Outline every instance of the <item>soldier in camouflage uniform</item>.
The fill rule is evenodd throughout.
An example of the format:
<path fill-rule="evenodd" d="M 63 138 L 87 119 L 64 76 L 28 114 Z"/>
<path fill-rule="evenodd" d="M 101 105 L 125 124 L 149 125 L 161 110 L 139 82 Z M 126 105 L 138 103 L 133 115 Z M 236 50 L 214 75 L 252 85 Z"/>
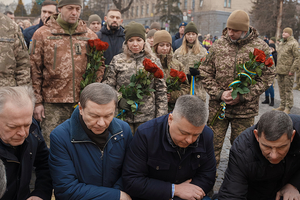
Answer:
<path fill-rule="evenodd" d="M 82 76 L 85 72 L 87 64 L 87 55 L 88 39 L 97 39 L 97 35 L 86 26 L 85 22 L 79 19 L 80 12 L 82 7 L 82 0 L 61 0 L 58 5 L 59 15 L 53 15 L 46 21 L 45 25 L 40 28 L 34 33 L 30 47 L 30 54 L 32 70 L 32 78 L 33 86 L 37 101 L 34 111 L 34 118 L 41 122 L 41 126 L 46 143 L 49 147 L 49 136 L 52 130 L 58 125 L 69 118 L 72 113 L 74 105 L 79 101 L 80 83 Z M 98 81 L 100 82 L 105 68 L 103 64 L 99 71 L 99 77 Z"/>
<path fill-rule="evenodd" d="M 176 50 L 174 54 L 174 58 L 182 63 L 185 67 L 185 71 L 189 71 L 193 73 L 189 68 L 193 68 L 195 63 L 199 61 L 206 56 L 207 52 L 205 48 L 200 45 L 198 38 L 198 31 L 194 23 L 190 22 L 186 27 L 184 33 L 183 41 L 181 47 Z M 199 74 L 190 74 L 197 76 L 195 80 L 195 92 L 194 94 L 200 98 L 205 102 L 206 100 L 206 93 L 201 82 L 199 77 L 197 75 Z"/>
<path fill-rule="evenodd" d="M 300 64 L 300 56 L 299 45 L 292 35 L 293 35 L 293 30 L 290 28 L 285 28 L 282 33 L 283 41 L 278 48 L 278 55 L 277 62 L 276 71 L 278 75 L 278 83 L 281 102 L 279 107 L 275 110 L 283 111 L 288 114 L 290 113 L 290 110 L 293 106 L 293 92 L 292 92 L 294 81 L 294 73 L 296 72 L 297 68 Z"/>
<path fill-rule="evenodd" d="M 26 85 L 31 84 L 30 71 L 30 62 L 27 48 L 24 42 L 23 35 L 19 26 L 6 16 L 0 12 L 0 87 L 7 86 L 15 86 Z"/>
<path fill-rule="evenodd" d="M 149 44 L 145 42 L 145 30 L 144 26 L 136 22 L 132 22 L 125 27 L 125 42 L 123 45 L 123 53 L 114 56 L 109 66 L 107 74 L 104 83 L 108 84 L 114 88 L 118 91 L 122 85 L 128 85 L 130 82 L 130 77 L 138 70 L 144 68 L 143 64 L 144 58 L 151 59 L 157 66 L 161 68 L 160 60 L 153 54 Z M 146 104 L 139 105 L 138 109 L 138 113 L 135 115 L 130 112 L 127 116 L 125 120 L 129 124 L 134 134 L 139 125 L 154 118 L 159 117 L 168 113 L 167 95 L 166 84 L 164 79 L 160 79 L 154 78 L 149 88 L 155 89 L 157 91 L 152 92 L 150 96 L 144 96 L 142 100 Z M 118 108 L 125 109 L 128 105 L 126 100 L 122 98 L 120 93 L 117 94 L 120 100 L 118 104 Z"/>
<path fill-rule="evenodd" d="M 171 36 L 166 30 L 162 30 L 160 31 L 155 32 L 154 37 L 154 43 L 153 41 L 154 48 L 153 48 L 156 55 L 159 58 L 162 65 L 165 76 L 165 81 L 169 76 L 170 78 L 170 73 L 171 69 L 176 69 L 174 70 L 183 71 L 186 75 L 189 71 L 183 66 L 184 65 L 174 58 L 173 59 L 172 40 Z M 173 110 L 174 109 L 170 109 L 175 105 L 176 100 L 181 96 L 187 94 L 189 94 L 189 90 L 188 79 L 186 79 L 186 81 L 180 85 L 180 91 L 171 91 L 173 92 L 167 94 L 169 106 L 169 112 Z"/>
<path fill-rule="evenodd" d="M 296 79 L 295 83 L 298 84 L 292 89 L 296 90 L 299 90 L 300 92 L 300 66 L 299 66 L 297 71 L 296 74 Z"/>
<path fill-rule="evenodd" d="M 238 9 L 230 15 L 227 22 L 227 26 L 223 32 L 223 37 L 215 42 L 212 46 L 205 62 L 200 67 L 203 85 L 210 97 L 209 104 L 209 115 L 208 124 L 214 132 L 214 146 L 217 163 L 220 161 L 220 154 L 223 144 L 226 132 L 230 122 L 231 124 L 231 136 L 230 140 L 231 144 L 238 135 L 244 130 L 254 124 L 254 116 L 258 115 L 259 105 L 259 97 L 265 90 L 269 88 L 273 81 L 274 77 L 273 69 L 265 67 L 262 72 L 262 76 L 254 79 L 258 82 L 249 88 L 250 89 L 250 93 L 243 95 L 238 94 L 238 97 L 233 100 L 231 96 L 231 91 L 227 86 L 237 77 L 236 68 L 236 64 L 240 63 L 244 63 L 249 60 L 249 52 L 253 52 L 255 47 L 256 48 L 264 51 L 266 55 L 270 55 L 269 47 L 264 41 L 258 38 L 258 34 L 256 30 L 249 26 L 249 17 L 247 13 Z M 223 120 L 216 118 L 212 125 L 213 120 L 220 108 L 220 104 L 223 100 L 226 104 L 226 118 Z"/>

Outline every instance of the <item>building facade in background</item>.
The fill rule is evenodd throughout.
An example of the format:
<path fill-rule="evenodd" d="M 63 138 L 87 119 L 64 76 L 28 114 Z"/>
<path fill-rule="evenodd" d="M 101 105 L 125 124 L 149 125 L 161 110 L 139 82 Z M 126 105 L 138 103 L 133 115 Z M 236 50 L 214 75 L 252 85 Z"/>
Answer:
<path fill-rule="evenodd" d="M 208 34 L 208 33 L 214 36 L 221 36 L 222 30 L 226 27 L 226 23 L 229 16 L 231 12 L 238 9 L 246 11 L 248 14 L 251 9 L 253 4 L 251 0 L 180 0 L 181 5 L 178 5 L 183 13 L 186 17 L 182 16 L 188 22 L 193 20 L 202 35 Z M 156 15 L 155 12 L 156 12 L 155 7 L 157 0 L 134 0 L 129 10 L 125 12 L 122 16 L 124 20 L 123 24 L 125 25 L 134 20 L 135 21 L 141 23 L 141 24 L 150 26 L 151 22 L 159 21 L 161 24 L 162 28 L 165 28 L 167 22 L 161 22 L 159 20 L 160 14 Z M 113 2 L 104 7 L 106 7 L 105 14 L 108 9 L 115 8 Z M 130 0 L 124 0 L 124 5 L 128 5 Z"/>

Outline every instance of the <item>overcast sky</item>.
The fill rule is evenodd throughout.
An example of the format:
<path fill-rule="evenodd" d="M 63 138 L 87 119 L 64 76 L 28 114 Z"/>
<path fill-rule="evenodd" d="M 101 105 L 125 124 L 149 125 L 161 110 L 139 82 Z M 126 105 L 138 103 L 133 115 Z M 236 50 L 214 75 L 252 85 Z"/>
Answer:
<path fill-rule="evenodd" d="M 0 0 L 0 2 L 4 3 L 6 5 L 12 3 L 14 0 Z M 32 2 L 32 0 L 22 0 L 24 5 L 28 3 Z M 15 0 L 17 2 L 18 4 L 18 0 Z"/>

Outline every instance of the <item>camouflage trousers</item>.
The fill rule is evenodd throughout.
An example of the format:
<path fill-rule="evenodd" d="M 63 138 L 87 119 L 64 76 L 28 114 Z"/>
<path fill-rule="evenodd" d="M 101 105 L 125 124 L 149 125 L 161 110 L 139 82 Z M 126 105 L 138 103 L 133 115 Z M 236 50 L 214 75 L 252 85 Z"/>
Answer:
<path fill-rule="evenodd" d="M 128 123 L 131 129 L 133 135 L 134 135 L 137 129 L 140 125 L 144 123 L 145 122 L 140 122 L 142 123 Z"/>
<path fill-rule="evenodd" d="M 285 108 L 291 109 L 293 106 L 293 92 L 294 76 L 284 75 L 279 75 L 278 73 L 278 80 L 277 78 L 279 88 L 279 92 L 281 101 L 280 103 L 280 107 Z"/>
<path fill-rule="evenodd" d="M 45 119 L 42 120 L 41 125 L 43 136 L 48 147 L 50 147 L 50 134 L 58 125 L 62 123 L 66 120 L 70 118 L 72 113 L 74 109 L 73 106 L 75 104 L 69 103 L 44 103 L 44 105 Z"/>
<path fill-rule="evenodd" d="M 297 83 L 297 87 L 300 87 L 300 66 L 298 70 L 296 73 L 296 81 L 295 82 Z"/>
<path fill-rule="evenodd" d="M 220 160 L 220 156 L 225 136 L 230 122 L 231 126 L 231 133 L 230 140 L 231 146 L 233 142 L 239 135 L 242 132 L 253 125 L 254 125 L 254 117 L 246 118 L 226 118 L 223 120 L 215 119 L 215 120 L 212 126 L 210 124 L 216 114 L 217 113 L 209 113 L 208 126 L 213 130 L 214 136 L 214 148 L 217 165 L 218 167 Z"/>

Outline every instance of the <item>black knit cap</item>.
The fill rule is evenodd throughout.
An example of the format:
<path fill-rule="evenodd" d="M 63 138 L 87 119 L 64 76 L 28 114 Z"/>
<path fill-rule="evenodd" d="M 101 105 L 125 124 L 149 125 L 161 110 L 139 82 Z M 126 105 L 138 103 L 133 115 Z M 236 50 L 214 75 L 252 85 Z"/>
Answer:
<path fill-rule="evenodd" d="M 49 0 L 45 0 L 42 4 L 41 6 L 43 7 L 44 6 L 49 5 L 53 5 L 57 6 L 57 5 L 56 1 Z"/>
<path fill-rule="evenodd" d="M 125 34 L 125 42 L 126 44 L 128 40 L 132 37 L 139 37 L 143 39 L 145 41 L 146 32 L 144 26 L 141 24 L 133 21 L 131 22 L 127 25 L 126 24 L 124 32 Z"/>
<path fill-rule="evenodd" d="M 77 5 L 81 6 L 82 9 L 83 5 L 83 0 L 60 0 L 57 7 L 60 8 L 67 5 Z"/>
<path fill-rule="evenodd" d="M 189 22 L 185 28 L 184 34 L 188 33 L 189 32 L 193 32 L 197 34 L 198 34 L 198 31 L 196 26 L 193 22 Z"/>

